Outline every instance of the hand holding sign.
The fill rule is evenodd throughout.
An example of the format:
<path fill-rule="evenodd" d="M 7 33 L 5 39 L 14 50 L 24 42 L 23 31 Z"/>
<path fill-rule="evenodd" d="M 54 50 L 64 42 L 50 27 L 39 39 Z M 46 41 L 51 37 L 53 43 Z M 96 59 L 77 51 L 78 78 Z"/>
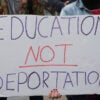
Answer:
<path fill-rule="evenodd" d="M 53 91 L 52 89 L 48 96 L 50 98 L 61 98 L 62 95 L 61 95 L 57 89 L 53 89 Z"/>

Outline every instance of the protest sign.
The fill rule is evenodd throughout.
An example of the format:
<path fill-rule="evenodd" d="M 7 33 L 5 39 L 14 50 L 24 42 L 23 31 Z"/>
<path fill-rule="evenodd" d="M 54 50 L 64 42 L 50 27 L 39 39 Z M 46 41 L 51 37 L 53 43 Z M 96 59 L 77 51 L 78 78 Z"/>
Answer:
<path fill-rule="evenodd" d="M 100 94 L 100 67 L 99 69 L 100 63 L 100 45 L 99 47 L 100 39 L 100 16 L 68 16 L 64 17 L 52 16 L 44 16 L 22 15 L 10 15 L 8 16 L 0 16 L 0 72 L 0 96 L 18 96 L 41 95 L 48 95 L 48 94 L 52 88 L 53 89 L 57 88 L 60 92 L 62 94 L 67 94 L 65 95 L 72 94 Z"/>

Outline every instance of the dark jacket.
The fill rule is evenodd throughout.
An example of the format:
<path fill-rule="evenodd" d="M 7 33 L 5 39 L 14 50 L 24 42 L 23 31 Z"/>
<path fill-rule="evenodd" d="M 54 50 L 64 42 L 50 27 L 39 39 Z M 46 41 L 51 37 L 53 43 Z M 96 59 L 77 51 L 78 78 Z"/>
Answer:
<path fill-rule="evenodd" d="M 48 0 L 49 4 L 53 7 L 52 8 L 58 12 L 62 11 L 61 10 L 64 6 L 64 2 L 69 1 L 67 0 Z M 69 0 L 70 2 L 77 1 L 75 0 Z"/>
<path fill-rule="evenodd" d="M 68 100 L 100 100 L 100 95 L 93 94 L 95 95 L 73 95 L 67 96 Z"/>
<path fill-rule="evenodd" d="M 27 0 L 27 4 L 28 14 L 33 14 L 33 10 L 32 5 L 33 7 L 33 1 L 31 0 Z"/>

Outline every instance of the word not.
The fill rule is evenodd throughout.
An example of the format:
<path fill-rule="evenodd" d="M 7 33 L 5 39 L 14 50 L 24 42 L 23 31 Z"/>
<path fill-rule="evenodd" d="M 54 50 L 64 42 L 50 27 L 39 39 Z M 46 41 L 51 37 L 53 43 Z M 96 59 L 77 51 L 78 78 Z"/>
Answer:
<path fill-rule="evenodd" d="M 27 53 L 26 58 L 24 65 L 25 65 L 27 66 L 20 66 L 20 68 L 25 68 L 42 66 L 44 67 L 45 66 L 73 66 L 74 67 L 79 65 L 75 64 L 67 64 L 67 57 L 68 59 L 67 54 L 68 56 L 67 51 L 70 46 L 72 46 L 72 44 L 56 44 L 58 45 L 54 45 L 54 47 L 53 47 L 49 45 L 42 46 L 38 46 L 36 50 L 36 46 L 33 50 L 33 48 L 31 45 Z M 32 61 L 33 58 L 33 64 L 31 65 L 26 65 L 28 64 L 29 60 L 30 56 Z M 58 62 L 62 61 L 61 62 L 61 65 L 60 63 L 56 63 L 55 60 L 56 59 L 58 54 L 61 54 L 57 57 L 59 57 L 59 61 Z M 38 63 L 42 63 L 43 64 L 38 64 Z M 46 55 L 46 56 L 43 55 L 47 54 Z"/>

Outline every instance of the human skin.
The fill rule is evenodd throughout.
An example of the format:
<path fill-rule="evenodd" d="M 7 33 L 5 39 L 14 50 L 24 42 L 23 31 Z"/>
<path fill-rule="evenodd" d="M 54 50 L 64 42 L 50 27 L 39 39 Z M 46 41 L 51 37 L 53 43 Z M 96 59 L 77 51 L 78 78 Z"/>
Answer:
<path fill-rule="evenodd" d="M 51 90 L 48 96 L 48 98 L 53 98 L 51 99 L 56 98 L 60 98 L 62 96 L 57 89 L 52 89 L 54 90 Z"/>

